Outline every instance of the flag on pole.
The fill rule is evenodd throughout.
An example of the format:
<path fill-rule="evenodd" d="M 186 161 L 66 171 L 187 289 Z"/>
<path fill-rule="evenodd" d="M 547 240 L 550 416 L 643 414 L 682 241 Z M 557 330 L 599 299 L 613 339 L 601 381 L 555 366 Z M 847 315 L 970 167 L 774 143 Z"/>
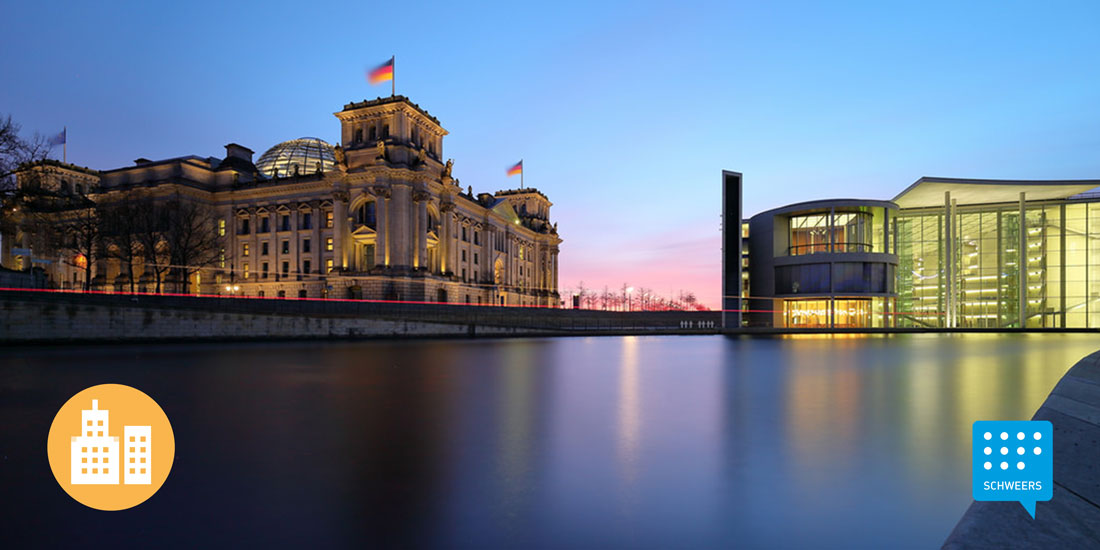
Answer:
<path fill-rule="evenodd" d="M 391 59 L 379 66 L 367 72 L 367 76 L 368 82 L 373 85 L 386 81 L 392 81 L 394 77 L 394 64 L 395 58 L 391 56 Z"/>
<path fill-rule="evenodd" d="M 506 172 L 507 176 L 522 175 L 523 171 L 523 162 L 522 160 L 517 163 L 511 167 Z"/>
<path fill-rule="evenodd" d="M 47 143 L 51 146 L 62 145 L 66 144 L 66 140 L 67 128 L 60 133 L 50 137 Z"/>

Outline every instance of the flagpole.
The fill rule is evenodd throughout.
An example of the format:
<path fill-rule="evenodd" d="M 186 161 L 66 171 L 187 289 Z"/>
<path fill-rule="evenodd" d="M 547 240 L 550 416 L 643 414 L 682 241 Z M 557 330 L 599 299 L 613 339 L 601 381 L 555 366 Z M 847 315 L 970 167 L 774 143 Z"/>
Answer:
<path fill-rule="evenodd" d="M 521 189 L 525 189 L 524 180 L 524 170 L 522 164 L 523 164 L 523 160 L 522 158 L 520 162 L 521 168 Z"/>
<path fill-rule="evenodd" d="M 64 138 L 63 147 L 63 162 L 67 164 L 67 126 L 63 126 L 63 134 Z"/>
<path fill-rule="evenodd" d="M 392 70 L 391 79 L 391 97 L 395 97 L 396 93 L 395 92 L 395 79 L 396 75 L 395 56 L 394 54 L 391 58 L 391 72 Z"/>

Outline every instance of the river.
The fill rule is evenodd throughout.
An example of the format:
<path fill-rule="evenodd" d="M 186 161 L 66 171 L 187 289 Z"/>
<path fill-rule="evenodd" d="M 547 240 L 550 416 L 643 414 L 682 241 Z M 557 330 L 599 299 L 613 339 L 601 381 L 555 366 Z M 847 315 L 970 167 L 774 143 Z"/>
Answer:
<path fill-rule="evenodd" d="M 2 541 L 62 546 L 123 544 L 155 547 L 366 546 L 497 548 L 938 547 L 970 503 L 969 426 L 975 420 L 1028 419 L 1073 362 L 1100 348 L 1100 338 L 1087 334 L 937 335 L 740 338 L 689 336 L 105 346 L 0 349 L 0 467 L 7 510 Z M 46 436 L 57 408 L 80 389 L 102 383 L 130 384 L 153 397 L 170 417 L 175 435 L 176 459 L 165 485 L 150 500 L 126 512 L 91 511 L 69 498 L 53 479 L 46 457 Z"/>

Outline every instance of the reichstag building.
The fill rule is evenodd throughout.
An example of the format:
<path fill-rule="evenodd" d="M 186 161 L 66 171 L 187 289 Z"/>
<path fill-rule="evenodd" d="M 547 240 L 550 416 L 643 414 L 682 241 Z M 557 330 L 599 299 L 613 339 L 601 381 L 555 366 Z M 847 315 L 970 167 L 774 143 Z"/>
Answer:
<path fill-rule="evenodd" d="M 136 189 L 159 196 L 181 197 L 210 205 L 216 216 L 217 232 L 224 246 L 215 265 L 197 270 L 186 283 L 188 292 L 243 296 L 372 299 L 504 305 L 559 306 L 558 257 L 561 240 L 550 218 L 551 201 L 537 189 L 527 188 L 475 194 L 471 186 L 464 189 L 452 175 L 453 161 L 443 161 L 443 139 L 448 133 L 434 116 L 400 95 L 349 104 L 335 114 L 341 125 L 341 145 L 333 146 L 317 138 L 301 138 L 279 143 L 255 159 L 253 151 L 236 143 L 227 145 L 224 159 L 189 156 L 154 161 L 139 158 L 134 165 L 99 172 L 49 160 L 33 167 L 59 192 L 85 195 L 94 202 L 122 200 Z M 118 292 L 129 288 L 129 275 L 109 253 L 93 258 L 91 289 Z M 84 272 L 78 259 L 63 258 L 45 264 L 52 287 L 82 288 Z M 20 256 L 27 250 L 9 237 L 3 247 L 4 265 L 24 270 L 34 258 Z M 153 290 L 148 268 L 136 281 L 139 291 Z"/>

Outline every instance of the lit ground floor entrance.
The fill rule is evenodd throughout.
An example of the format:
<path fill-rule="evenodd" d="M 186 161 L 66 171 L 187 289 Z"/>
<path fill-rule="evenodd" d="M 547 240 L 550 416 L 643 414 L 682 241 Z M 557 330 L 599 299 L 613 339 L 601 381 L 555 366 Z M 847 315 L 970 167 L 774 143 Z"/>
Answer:
<path fill-rule="evenodd" d="M 797 328 L 877 328 L 894 326 L 893 319 L 893 305 L 896 298 L 878 296 L 876 297 L 826 297 L 802 299 L 786 299 L 782 301 L 783 323 L 785 327 Z"/>

